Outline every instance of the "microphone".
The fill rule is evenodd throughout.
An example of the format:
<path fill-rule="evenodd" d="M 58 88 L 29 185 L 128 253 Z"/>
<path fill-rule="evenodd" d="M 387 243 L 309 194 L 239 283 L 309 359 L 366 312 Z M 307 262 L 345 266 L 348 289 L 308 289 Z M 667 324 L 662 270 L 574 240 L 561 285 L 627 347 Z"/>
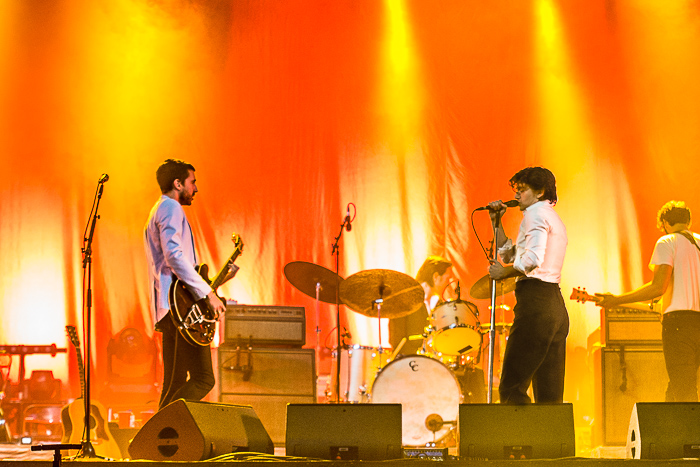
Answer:
<path fill-rule="evenodd" d="M 104 172 L 98 181 L 98 183 L 104 183 L 108 181 L 109 179 L 109 175 L 105 173 Z"/>
<path fill-rule="evenodd" d="M 503 203 L 507 208 L 516 207 L 520 204 L 517 200 L 510 200 Z M 475 211 L 489 210 L 493 210 L 489 205 L 481 207 L 475 209 Z"/>
<path fill-rule="evenodd" d="M 352 230 L 350 213 L 349 209 L 349 205 L 348 205 L 345 219 L 346 229 L 348 232 Z"/>

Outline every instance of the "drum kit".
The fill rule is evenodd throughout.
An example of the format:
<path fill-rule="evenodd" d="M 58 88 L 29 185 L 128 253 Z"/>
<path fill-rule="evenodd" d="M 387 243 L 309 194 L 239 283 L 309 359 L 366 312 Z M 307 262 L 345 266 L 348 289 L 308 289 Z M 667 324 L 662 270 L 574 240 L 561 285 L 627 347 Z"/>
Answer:
<path fill-rule="evenodd" d="M 342 340 L 333 350 L 334 359 L 341 359 L 334 367 L 331 376 L 333 387 L 338 388 L 338 394 L 332 391 L 332 400 L 342 403 L 402 403 L 403 444 L 407 446 L 445 446 L 455 436 L 459 405 L 463 400 L 462 390 L 454 369 L 460 365 L 473 365 L 483 348 L 483 327 L 480 322 L 476 305 L 460 298 L 440 303 L 429 317 L 426 310 L 423 287 L 410 276 L 393 270 L 372 269 L 359 272 L 344 279 L 336 273 L 316 264 L 298 261 L 287 264 L 284 270 L 287 280 L 300 291 L 316 300 L 317 323 L 319 323 L 319 302 L 343 304 L 355 312 L 371 318 L 397 319 L 422 310 L 429 324 L 422 335 L 408 337 L 408 339 L 423 339 L 423 349 L 416 355 L 398 356 L 405 339 L 389 356 L 389 349 L 347 344 Z M 471 287 L 470 294 L 475 299 L 488 299 L 491 295 L 489 276 L 484 276 Z M 497 295 L 503 295 L 515 289 L 515 280 L 497 281 Z M 317 359 L 321 349 L 320 329 L 317 324 Z M 503 333 L 507 333 L 509 325 L 501 323 L 500 328 Z M 379 320 L 379 343 L 382 342 Z"/>

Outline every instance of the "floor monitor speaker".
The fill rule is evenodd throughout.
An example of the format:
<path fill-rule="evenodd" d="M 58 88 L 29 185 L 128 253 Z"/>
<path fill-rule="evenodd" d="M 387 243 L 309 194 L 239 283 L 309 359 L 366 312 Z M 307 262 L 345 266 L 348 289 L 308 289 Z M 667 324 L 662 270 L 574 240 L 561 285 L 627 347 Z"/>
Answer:
<path fill-rule="evenodd" d="M 630 421 L 626 446 L 627 458 L 640 459 L 667 459 L 696 458 L 700 457 L 700 403 L 695 402 L 691 403 L 645 403 L 639 402 L 634 405 Z"/>
<path fill-rule="evenodd" d="M 256 452 L 274 454 L 274 448 L 271 440 L 253 409 L 249 406 L 201 402 L 191 402 L 179 399 L 166 406 L 154 415 L 139 431 L 130 443 L 129 452 L 132 459 L 144 459 L 156 461 L 199 461 L 235 452 Z"/>
<path fill-rule="evenodd" d="M 573 405 L 569 403 L 557 404 L 506 405 L 498 404 L 459 404 L 459 427 L 460 441 L 459 452 L 461 457 L 475 459 L 531 459 L 575 457 L 575 438 L 573 416 Z"/>
<path fill-rule="evenodd" d="M 398 459 L 402 457 L 402 409 L 400 404 L 289 404 L 287 408 L 286 441 L 286 455 L 291 456 L 335 460 L 377 460 Z"/>

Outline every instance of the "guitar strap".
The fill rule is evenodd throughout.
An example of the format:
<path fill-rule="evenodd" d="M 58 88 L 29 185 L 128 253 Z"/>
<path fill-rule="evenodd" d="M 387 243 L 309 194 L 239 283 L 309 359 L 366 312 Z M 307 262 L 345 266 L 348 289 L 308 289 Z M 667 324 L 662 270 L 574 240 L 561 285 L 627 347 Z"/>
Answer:
<path fill-rule="evenodd" d="M 677 232 L 680 234 L 690 241 L 693 245 L 695 245 L 698 250 L 700 251 L 700 245 L 699 247 L 693 235 L 685 231 L 679 231 L 681 232 Z"/>

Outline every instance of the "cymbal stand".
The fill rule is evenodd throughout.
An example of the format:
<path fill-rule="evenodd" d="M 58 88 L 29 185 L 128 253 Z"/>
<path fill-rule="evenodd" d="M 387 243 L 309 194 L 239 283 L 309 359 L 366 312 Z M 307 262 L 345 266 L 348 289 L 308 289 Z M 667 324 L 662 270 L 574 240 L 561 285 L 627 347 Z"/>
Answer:
<path fill-rule="evenodd" d="M 379 364 L 377 369 L 380 370 L 383 368 L 383 363 L 382 359 L 383 351 L 382 345 L 381 322 L 381 309 L 383 301 L 381 297 L 383 294 L 383 286 L 380 290 L 380 298 L 373 302 L 373 306 L 376 306 L 377 311 L 378 327 L 378 331 L 379 343 L 377 351 L 379 356 Z"/>
<path fill-rule="evenodd" d="M 316 323 L 315 334 L 316 332 L 315 360 L 316 378 L 315 380 L 318 384 L 318 378 L 320 366 L 321 343 L 321 339 L 320 332 L 321 334 L 320 319 L 320 301 L 321 283 L 316 281 L 315 288 L 316 293 L 315 304 L 315 311 Z"/>
<path fill-rule="evenodd" d="M 339 266 L 339 254 L 340 250 L 339 243 L 344 230 L 350 231 L 351 229 L 350 221 L 351 221 L 349 214 L 344 219 L 344 220 L 340 227 L 340 231 L 332 246 L 332 255 L 335 255 L 335 270 L 337 283 L 335 288 L 336 292 L 336 319 L 337 341 L 338 351 L 337 349 L 336 370 L 336 379 L 333 383 L 333 387 L 335 388 L 335 402 L 340 404 L 340 395 L 341 351 L 340 347 L 342 338 L 341 334 L 340 311 L 340 304 L 339 289 L 340 285 Z"/>
<path fill-rule="evenodd" d="M 495 319 L 497 290 L 496 292 L 497 281 L 492 278 L 490 287 L 491 295 L 490 326 L 489 333 L 489 349 L 488 372 L 488 380 L 487 403 L 492 403 L 494 368 L 495 345 L 496 331 L 496 323 Z M 497 261 L 498 251 L 498 226 L 500 222 L 501 215 L 499 211 L 496 219 L 493 223 L 494 237 L 493 243 L 491 247 L 491 261 L 493 262 Z"/>

